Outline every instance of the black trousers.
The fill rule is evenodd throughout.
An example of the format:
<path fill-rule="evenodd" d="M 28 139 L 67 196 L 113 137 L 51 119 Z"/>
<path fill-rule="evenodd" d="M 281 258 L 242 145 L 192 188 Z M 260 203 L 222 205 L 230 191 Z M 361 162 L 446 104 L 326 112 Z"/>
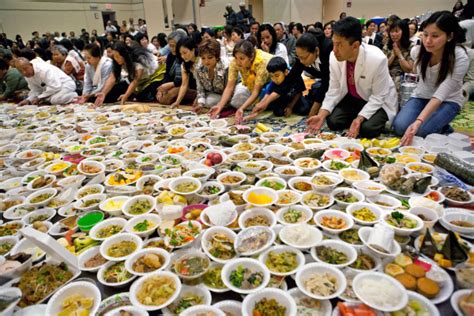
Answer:
<path fill-rule="evenodd" d="M 330 129 L 336 131 L 344 130 L 349 128 L 353 120 L 357 117 L 359 112 L 367 102 L 362 99 L 354 98 L 349 92 L 334 109 L 327 119 L 327 124 Z M 380 108 L 369 120 L 365 120 L 361 125 L 359 133 L 359 137 L 364 138 L 373 138 L 378 136 L 383 132 L 385 125 L 388 120 L 388 117 L 384 109 Z"/>
<path fill-rule="evenodd" d="M 307 97 L 301 96 L 294 106 L 292 112 L 297 115 L 304 116 L 308 115 L 312 106 L 312 103 L 306 98 Z M 274 101 L 269 104 L 268 110 L 272 110 L 274 115 L 279 117 L 284 116 L 284 111 L 288 104 L 284 99 L 280 97 Z"/>
<path fill-rule="evenodd" d="M 128 85 L 125 81 L 121 81 L 116 84 L 113 87 L 106 96 L 104 102 L 105 103 L 115 103 L 120 96 L 120 95 L 125 94 L 125 93 L 128 88 Z"/>

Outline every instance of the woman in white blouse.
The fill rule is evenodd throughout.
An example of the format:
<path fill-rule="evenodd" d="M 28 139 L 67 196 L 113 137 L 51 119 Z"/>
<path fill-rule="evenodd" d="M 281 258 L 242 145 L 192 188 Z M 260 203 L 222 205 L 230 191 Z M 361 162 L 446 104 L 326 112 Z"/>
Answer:
<path fill-rule="evenodd" d="M 272 25 L 268 24 L 262 24 L 259 29 L 257 33 L 258 48 L 262 49 L 264 51 L 273 55 L 281 57 L 288 63 L 289 63 L 287 50 L 284 44 L 278 42 L 277 36 L 275 31 Z"/>
<path fill-rule="evenodd" d="M 432 133 L 446 133 L 450 131 L 449 124 L 459 112 L 464 103 L 463 90 L 463 79 L 468 69 L 469 59 L 465 49 L 458 44 L 464 41 L 463 31 L 454 15 L 448 11 L 440 11 L 432 14 L 425 22 L 421 46 L 417 46 L 411 51 L 415 56 L 415 66 L 420 80 L 412 96 L 397 115 L 393 123 L 394 130 L 399 136 L 403 135 L 401 145 L 410 145 L 415 135 L 424 137 Z"/>

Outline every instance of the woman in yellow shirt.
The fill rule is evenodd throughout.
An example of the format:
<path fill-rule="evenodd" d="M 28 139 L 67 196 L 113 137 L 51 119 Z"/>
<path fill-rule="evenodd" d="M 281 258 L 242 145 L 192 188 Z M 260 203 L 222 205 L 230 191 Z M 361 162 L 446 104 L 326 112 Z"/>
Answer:
<path fill-rule="evenodd" d="M 270 82 L 270 76 L 266 69 L 267 63 L 274 56 L 259 49 L 255 49 L 252 43 L 247 40 L 241 40 L 236 43 L 233 52 L 234 58 L 229 66 L 228 81 L 221 98 L 218 104 L 211 108 L 209 112 L 211 118 L 217 118 L 226 105 L 228 104 L 237 109 L 235 116 L 236 125 L 242 122 L 244 110 L 255 104 L 260 99 L 265 95 L 265 88 Z M 237 84 L 240 73 L 241 79 L 241 83 Z"/>

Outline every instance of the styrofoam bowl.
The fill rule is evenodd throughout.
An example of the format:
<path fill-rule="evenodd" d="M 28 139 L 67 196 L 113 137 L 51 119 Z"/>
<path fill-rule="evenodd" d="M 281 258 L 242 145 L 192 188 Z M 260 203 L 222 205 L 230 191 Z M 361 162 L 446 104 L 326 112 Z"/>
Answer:
<path fill-rule="evenodd" d="M 345 181 L 344 180 L 341 176 L 335 173 L 331 172 L 317 172 L 311 179 L 311 184 L 314 189 L 315 190 L 319 192 L 326 193 L 328 193 L 335 189 L 338 185 Z M 334 183 L 330 184 L 324 185 L 314 183 L 313 179 L 318 176 L 324 176 L 330 179 Z"/>
<path fill-rule="evenodd" d="M 206 255 L 213 261 L 224 264 L 236 257 L 237 253 L 233 258 L 227 259 L 218 258 L 211 254 L 209 250 L 209 241 L 213 235 L 218 234 L 222 234 L 228 237 L 232 245 L 237 235 L 235 232 L 230 229 L 226 227 L 219 226 L 215 226 L 209 228 L 205 230 L 201 238 L 201 246 Z"/>
<path fill-rule="evenodd" d="M 353 227 L 354 223 L 352 217 L 345 213 L 341 211 L 335 210 L 331 210 L 327 209 L 329 210 L 323 210 L 316 213 L 314 217 L 314 221 L 318 227 L 319 227 L 325 231 L 330 234 L 338 234 Z M 327 227 L 322 224 L 322 220 L 324 216 L 332 217 L 336 217 L 340 218 L 344 220 L 346 225 L 342 228 L 338 229 L 335 229 Z"/>
<path fill-rule="evenodd" d="M 268 223 L 269 223 L 268 227 L 272 227 L 276 224 L 277 220 L 274 212 L 267 208 L 259 207 L 255 207 L 257 208 L 253 208 L 246 210 L 240 214 L 238 221 L 239 227 L 242 229 L 248 228 L 245 225 L 246 220 L 255 216 L 262 216 L 266 218 Z"/>
<path fill-rule="evenodd" d="M 338 240 L 324 240 L 315 247 L 311 248 L 311 255 L 313 259 L 317 262 L 328 264 L 335 267 L 340 268 L 346 267 L 352 264 L 357 258 L 357 252 L 354 247 L 342 241 Z M 347 261 L 343 263 L 339 264 L 334 264 L 325 262 L 317 255 L 316 248 L 322 246 L 330 248 L 343 253 L 347 256 Z"/>
<path fill-rule="evenodd" d="M 197 193 L 201 189 L 202 185 L 200 180 L 192 177 L 181 176 L 170 181 L 169 186 L 170 190 L 174 193 L 185 196 L 190 195 Z M 197 187 L 193 190 L 188 192 L 183 192 L 177 189 L 177 186 L 184 183 L 191 183 Z"/>
<path fill-rule="evenodd" d="M 100 248 L 101 247 L 98 246 L 87 249 L 78 256 L 78 266 L 81 271 L 93 272 L 97 272 L 101 267 L 107 263 L 107 262 L 101 265 L 94 267 L 90 267 L 92 268 L 85 267 L 85 263 L 90 259 L 98 254 L 100 254 Z"/>
<path fill-rule="evenodd" d="M 133 305 L 148 311 L 153 311 L 161 309 L 167 306 L 177 299 L 180 293 L 182 285 L 179 277 L 175 274 L 171 272 L 165 271 L 156 271 L 141 277 L 134 282 L 130 288 L 130 299 Z M 160 305 L 145 305 L 139 302 L 137 296 L 138 291 L 140 290 L 146 280 L 154 278 L 155 277 L 166 277 L 172 279 L 175 285 L 175 292 L 169 297 L 167 301 Z"/>
<path fill-rule="evenodd" d="M 390 213 L 388 212 L 382 216 L 381 222 L 382 224 L 393 229 L 397 235 L 402 236 L 408 236 L 414 233 L 418 232 L 422 230 L 424 225 L 423 221 L 417 216 L 416 215 L 405 212 L 403 212 L 403 215 L 417 222 L 417 226 L 414 228 L 401 228 L 395 227 L 387 223 L 386 218 Z"/>
<path fill-rule="evenodd" d="M 141 238 L 136 235 L 128 233 L 119 233 L 108 238 L 101 244 L 100 248 L 100 252 L 102 256 L 106 259 L 110 261 L 121 261 L 125 260 L 135 252 L 141 249 L 143 242 Z M 112 257 L 107 254 L 109 247 L 122 241 L 133 241 L 136 245 L 136 249 L 131 253 L 124 256 L 118 257 Z"/>
<path fill-rule="evenodd" d="M 127 220 L 123 218 L 117 217 L 111 217 L 97 224 L 89 231 L 89 235 L 92 239 L 100 241 L 102 241 L 110 237 L 98 237 L 97 234 L 100 230 L 107 227 L 108 226 L 114 225 L 118 226 L 122 226 L 122 228 L 120 232 L 116 233 L 117 234 L 124 231 L 127 223 Z"/>
<path fill-rule="evenodd" d="M 383 192 L 386 188 L 383 184 L 370 180 L 363 180 L 361 181 L 356 181 L 352 183 L 352 186 L 356 189 L 362 193 L 367 197 L 373 197 L 378 195 Z"/>
<path fill-rule="evenodd" d="M 305 257 L 303 253 L 299 250 L 293 247 L 284 245 L 278 245 L 280 246 L 275 246 L 267 250 L 258 256 L 258 260 L 265 265 L 270 253 L 270 252 L 279 253 L 284 253 L 288 252 L 296 254 L 297 266 L 296 268 L 288 272 L 280 272 L 274 271 L 267 267 L 272 275 L 281 276 L 286 276 L 294 274 L 305 264 Z"/>
<path fill-rule="evenodd" d="M 47 205 L 56 195 L 58 191 L 54 188 L 45 188 L 47 189 L 43 189 L 36 191 L 35 191 L 29 195 L 28 196 L 25 202 L 30 205 L 38 207 L 40 206 Z M 52 195 L 48 198 L 40 202 L 34 203 L 31 201 L 35 198 L 43 194 L 50 194 Z"/>
<path fill-rule="evenodd" d="M 458 221 L 464 221 L 470 223 L 474 223 L 474 216 L 471 214 L 463 212 L 450 212 L 446 214 L 445 214 L 443 218 L 444 223 L 452 230 L 463 234 L 473 234 L 474 232 L 474 227 L 463 227 L 456 225 L 455 225 L 450 222 L 455 220 Z"/>
<path fill-rule="evenodd" d="M 122 209 L 123 214 L 124 214 L 128 217 L 133 217 L 150 213 L 151 212 L 156 208 L 156 204 L 157 202 L 155 198 L 149 195 L 138 195 L 131 198 L 130 198 L 123 204 Z M 138 201 L 148 201 L 150 205 L 151 205 L 149 209 L 142 213 L 138 214 L 136 214 L 130 213 L 131 206 Z"/>
<path fill-rule="evenodd" d="M 89 298 L 92 297 L 94 301 L 92 308 L 88 310 L 92 316 L 97 312 L 101 301 L 101 292 L 97 286 L 94 283 L 86 281 L 77 281 L 68 284 L 56 291 L 54 295 L 49 299 L 46 310 L 46 315 L 56 315 L 63 310 L 63 301 L 72 295 L 80 295 L 85 298 Z"/>
<path fill-rule="evenodd" d="M 229 289 L 237 293 L 242 294 L 246 294 L 255 293 L 260 291 L 266 287 L 270 280 L 270 273 L 267 267 L 259 261 L 254 259 L 248 258 L 237 258 L 226 263 L 223 268 L 221 273 L 223 282 Z M 240 266 L 242 266 L 251 270 L 255 272 L 257 271 L 263 273 L 263 278 L 262 283 L 258 286 L 252 289 L 242 289 L 234 286 L 230 280 L 230 274 Z"/>
<path fill-rule="evenodd" d="M 285 316 L 297 315 L 297 306 L 294 300 L 290 294 L 280 289 L 272 288 L 267 288 L 255 293 L 251 294 L 245 297 L 242 304 L 242 314 L 245 316 L 250 316 L 254 315 L 254 307 L 256 303 L 265 298 L 268 299 L 273 299 L 277 301 L 279 305 L 285 306 Z"/>
<path fill-rule="evenodd" d="M 134 253 L 126 259 L 125 263 L 125 267 L 129 273 L 139 276 L 147 275 L 153 272 L 162 270 L 167 268 L 170 263 L 171 257 L 169 252 L 161 248 L 146 248 L 138 251 Z M 164 260 L 161 266 L 155 270 L 151 272 L 138 272 L 133 269 L 133 265 L 138 258 L 148 254 L 152 254 L 157 255 L 163 258 Z"/>
<path fill-rule="evenodd" d="M 398 208 L 402 206 L 401 201 L 396 198 L 393 197 L 388 195 L 381 194 L 373 197 L 368 197 L 367 200 L 368 202 L 377 206 L 386 211 L 390 211 Z M 391 206 L 385 205 L 381 205 L 376 202 L 380 202 L 385 204 L 389 204 Z"/>
<path fill-rule="evenodd" d="M 161 222 L 161 218 L 158 214 L 152 214 L 148 213 L 150 214 L 145 214 L 133 217 L 129 220 L 125 226 L 125 230 L 130 233 L 135 234 L 142 238 L 145 238 L 149 236 L 160 226 Z M 154 225 L 150 228 L 145 231 L 141 232 L 134 231 L 134 226 L 141 222 L 143 222 L 145 220 L 152 222 Z"/>
<path fill-rule="evenodd" d="M 309 207 L 300 205 L 295 205 L 291 206 L 287 206 L 279 209 L 276 214 L 277 221 L 281 224 L 286 225 L 305 223 L 309 222 L 312 218 L 313 216 L 313 212 Z M 290 210 L 300 211 L 303 217 L 305 218 L 296 222 L 289 222 L 284 219 L 284 217 L 285 213 Z"/>
<path fill-rule="evenodd" d="M 334 298 L 340 296 L 344 291 L 346 289 L 347 281 L 345 276 L 341 270 L 337 268 L 324 263 L 310 263 L 303 266 L 296 274 L 295 280 L 298 288 L 306 295 L 312 298 L 319 300 L 326 300 Z M 311 278 L 312 275 L 319 274 L 323 274 L 328 273 L 336 278 L 337 290 L 333 294 L 326 296 L 319 295 L 308 290 L 305 285 L 305 281 Z"/>
<path fill-rule="evenodd" d="M 350 205 L 346 208 L 346 212 L 350 215 L 355 222 L 361 225 L 373 225 L 379 222 L 385 212 L 382 209 L 375 205 L 368 203 L 362 202 L 358 202 L 360 203 L 355 203 Z M 362 209 L 362 208 L 366 208 L 370 210 L 376 217 L 377 218 L 373 221 L 367 221 L 356 218 L 352 213 L 356 211 Z"/>
<path fill-rule="evenodd" d="M 130 197 L 126 196 L 115 196 L 102 201 L 99 205 L 99 209 L 111 215 L 112 216 L 120 216 L 122 213 L 122 206 L 124 205 L 126 201 L 130 199 Z M 118 207 L 111 209 L 109 209 L 105 206 L 111 201 L 123 204 L 119 207 Z"/>
<path fill-rule="evenodd" d="M 357 297 L 365 304 L 375 309 L 380 310 L 386 312 L 391 312 L 399 310 L 405 307 L 408 302 L 408 295 L 406 290 L 401 283 L 392 277 L 380 272 L 363 272 L 356 275 L 353 280 L 353 289 Z M 378 304 L 364 296 L 364 294 L 361 290 L 360 286 L 364 279 L 371 279 L 379 281 L 384 280 L 389 283 L 398 290 L 400 294 L 398 299 L 391 298 L 392 306 L 385 306 Z"/>

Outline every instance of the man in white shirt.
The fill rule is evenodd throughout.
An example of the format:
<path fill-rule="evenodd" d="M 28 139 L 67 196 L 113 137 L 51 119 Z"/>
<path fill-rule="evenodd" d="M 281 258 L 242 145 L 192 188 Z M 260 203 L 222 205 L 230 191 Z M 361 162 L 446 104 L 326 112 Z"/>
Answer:
<path fill-rule="evenodd" d="M 372 20 L 368 20 L 365 25 L 366 25 L 366 30 L 367 34 L 363 39 L 364 43 L 371 45 L 373 45 L 382 49 L 383 45 L 382 40 L 383 40 L 382 36 L 378 33 L 376 31 L 377 27 L 376 23 Z"/>
<path fill-rule="evenodd" d="M 113 33 L 117 33 L 117 28 L 113 25 L 111 21 L 109 21 L 111 20 L 107 21 L 107 25 L 105 29 L 106 34 L 108 32 Z"/>
<path fill-rule="evenodd" d="M 308 131 L 312 133 L 319 131 L 325 122 L 331 130 L 343 130 L 348 128 L 347 136 L 352 138 L 359 137 L 370 138 L 377 137 L 384 129 L 387 121 L 392 121 L 397 111 L 397 95 L 395 87 L 388 70 L 388 60 L 381 50 L 371 45 L 361 44 L 362 29 L 358 20 L 352 17 L 348 17 L 335 23 L 333 39 L 333 51 L 330 56 L 330 78 L 329 87 L 318 114 L 307 119 Z"/>
<path fill-rule="evenodd" d="M 64 73 L 62 70 L 57 67 L 45 62 L 38 62 L 32 63 L 25 58 L 21 57 L 16 60 L 15 67 L 21 72 L 28 84 L 30 91 L 28 95 L 28 98 L 19 103 L 20 106 L 29 104 L 36 105 L 42 103 L 48 102 L 54 105 L 58 104 L 62 105 L 70 103 L 78 96 L 76 92 L 76 85 L 72 78 Z"/>

